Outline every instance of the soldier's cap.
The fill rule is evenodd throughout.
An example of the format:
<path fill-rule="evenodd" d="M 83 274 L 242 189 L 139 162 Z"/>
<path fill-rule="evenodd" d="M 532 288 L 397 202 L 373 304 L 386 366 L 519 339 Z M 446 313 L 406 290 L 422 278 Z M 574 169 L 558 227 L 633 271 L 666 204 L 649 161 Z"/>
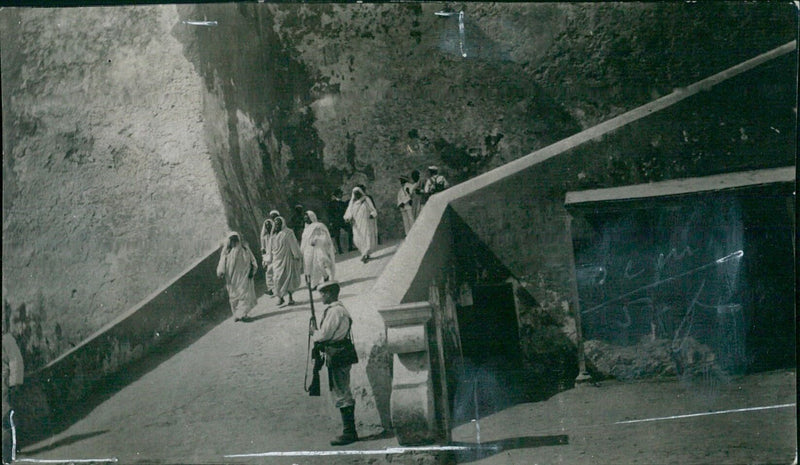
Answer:
<path fill-rule="evenodd" d="M 439 172 L 437 171 L 439 170 L 438 166 L 434 165 L 432 165 L 428 167 L 428 170 L 433 171 Z"/>
<path fill-rule="evenodd" d="M 334 280 L 324 282 L 317 287 L 318 292 L 323 292 L 334 291 L 334 289 L 338 291 L 340 288 L 340 286 L 338 282 Z"/>

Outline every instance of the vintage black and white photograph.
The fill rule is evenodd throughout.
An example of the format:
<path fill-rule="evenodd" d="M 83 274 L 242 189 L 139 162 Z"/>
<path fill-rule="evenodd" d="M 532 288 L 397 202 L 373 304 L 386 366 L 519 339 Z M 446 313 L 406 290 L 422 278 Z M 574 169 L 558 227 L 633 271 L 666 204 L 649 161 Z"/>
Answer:
<path fill-rule="evenodd" d="M 143 2 L 19 0 L 0 7 L 3 175 L 2 290 L 2 463 L 380 465 L 797 464 L 796 210 L 798 2 L 335 2 Z"/>

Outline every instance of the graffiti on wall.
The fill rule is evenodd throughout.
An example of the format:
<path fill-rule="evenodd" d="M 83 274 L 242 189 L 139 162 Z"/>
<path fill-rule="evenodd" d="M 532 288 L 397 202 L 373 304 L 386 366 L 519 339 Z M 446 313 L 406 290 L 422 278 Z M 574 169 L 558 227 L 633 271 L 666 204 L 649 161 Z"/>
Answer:
<path fill-rule="evenodd" d="M 592 239 L 576 242 L 576 274 L 581 304 L 582 328 L 586 341 L 596 340 L 611 347 L 662 346 L 667 353 L 667 361 L 676 375 L 696 370 L 719 369 L 727 373 L 743 371 L 747 367 L 746 344 L 746 315 L 741 300 L 742 263 L 745 256 L 741 210 L 736 199 L 720 196 L 702 201 L 658 206 L 654 208 L 595 213 L 589 220 L 593 227 Z M 628 377 L 644 377 L 653 373 L 627 373 Z"/>

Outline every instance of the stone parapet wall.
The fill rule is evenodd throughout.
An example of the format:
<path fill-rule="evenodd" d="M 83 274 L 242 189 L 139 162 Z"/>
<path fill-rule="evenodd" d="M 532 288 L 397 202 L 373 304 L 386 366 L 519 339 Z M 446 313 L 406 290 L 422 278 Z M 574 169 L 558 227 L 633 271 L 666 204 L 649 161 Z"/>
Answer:
<path fill-rule="evenodd" d="M 674 134 L 664 135 L 661 125 L 683 125 L 694 133 L 718 131 L 703 113 L 707 100 L 722 101 L 746 81 L 754 79 L 771 69 L 782 69 L 784 74 L 796 44 L 785 44 L 775 60 L 727 83 L 717 79 L 691 86 L 691 91 L 678 91 L 544 148 L 434 196 L 425 207 L 401 248 L 375 286 L 376 298 L 384 308 L 391 308 L 401 303 L 422 299 L 423 287 L 435 279 L 453 258 L 433 245 L 449 210 L 458 216 L 514 276 L 519 277 L 524 288 L 533 294 L 537 308 L 550 322 L 523 335 L 521 343 L 534 361 L 557 344 L 540 344 L 545 326 L 560 326 L 559 330 L 543 340 L 557 342 L 569 352 L 571 344 L 565 342 L 565 335 L 574 342 L 577 336 L 574 318 L 579 308 L 569 217 L 563 205 L 566 192 L 571 189 L 626 185 L 630 179 L 679 178 L 683 174 L 707 174 L 739 168 L 771 166 L 775 163 L 791 163 L 788 158 L 795 141 L 764 134 L 764 142 L 772 147 L 778 157 L 767 162 L 748 154 L 752 149 L 744 136 L 730 146 L 729 153 L 692 154 L 697 147 L 713 144 L 713 137 L 680 140 Z M 620 154 L 613 142 L 636 140 L 643 137 L 650 138 L 652 150 Z M 667 164 L 661 142 L 682 149 L 682 163 Z M 760 105 L 752 100 L 752 106 L 724 116 L 731 121 L 746 122 Z M 395 278 L 401 270 L 417 270 L 409 278 L 401 280 Z M 682 101 L 694 95 L 701 87 L 708 92 L 694 100 Z M 785 125 L 791 118 L 784 112 L 780 122 Z M 671 167 L 653 171 L 653 163 Z M 648 116 L 665 108 L 669 108 L 653 118 Z M 682 117 L 691 108 L 693 118 Z M 724 160 L 736 161 L 732 164 L 720 164 Z M 615 165 L 623 168 L 623 172 L 615 172 Z M 745 156 L 734 159 L 737 152 Z"/>
<path fill-rule="evenodd" d="M 83 404 L 91 394 L 103 396 L 118 387 L 113 378 L 123 376 L 131 365 L 154 353 L 156 348 L 201 325 L 203 319 L 215 318 L 228 312 L 227 297 L 224 286 L 216 276 L 219 251 L 215 249 L 189 267 L 176 278 L 74 348 L 27 377 L 16 400 L 18 407 L 19 429 L 25 437 L 46 434 L 45 429 L 55 427 L 85 408 Z"/>

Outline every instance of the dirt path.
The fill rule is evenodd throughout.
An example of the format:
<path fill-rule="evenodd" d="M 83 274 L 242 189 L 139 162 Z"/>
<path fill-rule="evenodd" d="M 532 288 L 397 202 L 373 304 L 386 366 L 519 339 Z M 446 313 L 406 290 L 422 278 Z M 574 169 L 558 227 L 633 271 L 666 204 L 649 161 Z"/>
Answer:
<path fill-rule="evenodd" d="M 266 464 L 433 463 L 432 456 L 426 454 L 262 457 L 235 458 L 228 455 L 301 451 L 378 451 L 399 445 L 394 437 L 369 438 L 344 448 L 331 448 L 328 443 L 340 426 L 324 389 L 322 398 L 309 398 L 302 388 L 309 312 L 307 292 L 297 293 L 298 306 L 278 308 L 276 299 L 261 296 L 252 323 L 234 323 L 231 317 L 173 356 L 129 384 L 60 434 L 22 449 L 19 458 L 48 459 L 89 459 L 116 458 L 122 463 L 242 463 Z M 515 405 L 490 415 L 474 414 L 479 421 L 456 425 L 453 431 L 453 445 L 470 448 L 451 457 L 454 463 L 505 464 L 736 464 L 751 463 L 790 464 L 796 455 L 796 372 L 792 370 L 757 374 L 708 385 L 687 385 L 677 380 L 634 383 L 606 382 L 565 391 L 545 401 Z M 389 246 L 377 253 L 372 261 L 364 266 L 353 253 L 337 264 L 337 279 L 344 284 L 341 299 L 363 326 L 370 319 L 369 290 L 397 247 Z M 502 384 L 488 384 L 502 391 Z M 501 397 L 503 392 L 487 393 Z"/>
<path fill-rule="evenodd" d="M 312 399 L 303 390 L 308 321 L 310 313 L 307 291 L 295 293 L 296 306 L 278 308 L 276 299 L 263 295 L 251 315 L 255 321 L 248 323 L 236 323 L 230 317 L 186 348 L 127 386 L 98 406 L 88 415 L 58 435 L 25 448 L 19 456 L 40 459 L 79 459 L 116 457 L 122 464 L 140 461 L 166 463 L 206 463 L 222 461 L 225 455 L 270 451 L 330 449 L 328 442 L 340 429 L 324 387 L 322 397 Z M 347 254 L 337 265 L 337 279 L 343 283 L 342 300 L 352 312 L 361 307 L 355 300 L 368 291 L 396 249 L 394 244 L 377 252 L 367 265 L 362 264 L 354 253 Z M 372 449 L 398 445 L 393 438 L 367 440 L 350 447 Z"/>

